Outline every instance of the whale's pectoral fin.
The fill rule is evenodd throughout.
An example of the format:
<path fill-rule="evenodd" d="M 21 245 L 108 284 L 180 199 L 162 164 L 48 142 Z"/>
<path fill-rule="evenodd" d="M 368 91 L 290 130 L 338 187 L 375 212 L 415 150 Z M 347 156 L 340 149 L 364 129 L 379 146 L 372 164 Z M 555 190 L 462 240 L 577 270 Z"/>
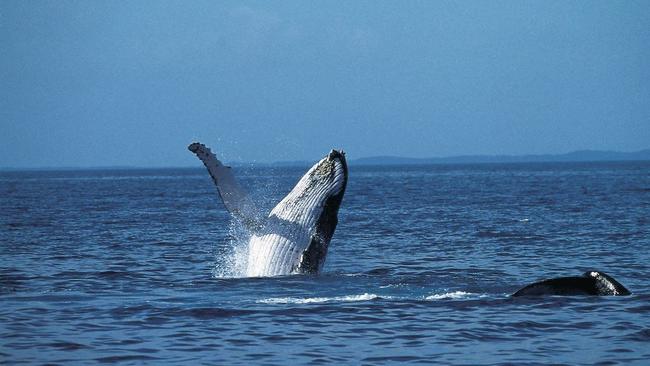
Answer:
<path fill-rule="evenodd" d="M 298 267 L 294 272 L 310 274 L 317 274 L 327 253 L 327 244 L 320 235 L 315 234 L 311 236 L 311 240 L 307 248 L 303 252 Z"/>
<path fill-rule="evenodd" d="M 226 208 L 232 215 L 237 220 L 246 227 L 252 230 L 258 228 L 261 224 L 262 220 L 254 203 L 248 195 L 237 182 L 230 167 L 224 166 L 216 157 L 206 145 L 197 142 L 188 145 L 188 149 L 195 154 L 204 164 L 218 189 L 219 194 Z"/>

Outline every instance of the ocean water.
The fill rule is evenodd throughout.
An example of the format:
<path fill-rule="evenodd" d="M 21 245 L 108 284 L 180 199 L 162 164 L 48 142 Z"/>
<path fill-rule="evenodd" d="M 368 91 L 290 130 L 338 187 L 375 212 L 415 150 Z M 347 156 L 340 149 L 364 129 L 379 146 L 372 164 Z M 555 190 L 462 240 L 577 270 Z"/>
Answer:
<path fill-rule="evenodd" d="M 319 276 L 296 275 L 271 278 L 237 278 L 241 246 L 205 169 L 103 170 L 0 173 L 0 364 L 190 364 L 194 365 L 307 364 L 483 364 L 649 365 L 650 361 L 650 162 L 619 163 L 507 164 L 371 167 L 350 165 L 349 182 L 324 270 Z M 572 297 L 512 298 L 508 295 L 527 283 L 556 276 L 579 275 L 587 269 L 600 269 L 615 277 L 634 293 L 628 297 Z M 284 196 L 307 168 L 243 168 L 237 169 L 243 183 L 267 210 Z"/>

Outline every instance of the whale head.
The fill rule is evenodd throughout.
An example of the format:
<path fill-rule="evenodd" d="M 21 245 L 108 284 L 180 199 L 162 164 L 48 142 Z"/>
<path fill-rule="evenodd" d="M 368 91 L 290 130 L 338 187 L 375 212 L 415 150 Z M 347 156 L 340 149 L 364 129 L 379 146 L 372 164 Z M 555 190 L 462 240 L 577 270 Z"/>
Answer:
<path fill-rule="evenodd" d="M 276 216 L 281 219 L 288 220 L 305 228 L 312 227 L 317 228 L 318 234 L 328 241 L 332 236 L 337 220 L 338 211 L 347 185 L 348 171 L 345 155 L 342 151 L 332 150 L 329 154 L 312 166 L 303 176 L 288 195 L 272 210 L 269 216 Z"/>

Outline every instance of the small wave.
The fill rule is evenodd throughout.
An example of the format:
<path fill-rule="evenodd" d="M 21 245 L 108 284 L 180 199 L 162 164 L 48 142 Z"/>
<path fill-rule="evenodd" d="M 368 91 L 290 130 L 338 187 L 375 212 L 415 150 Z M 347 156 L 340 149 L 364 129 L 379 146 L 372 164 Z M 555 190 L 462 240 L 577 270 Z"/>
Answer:
<path fill-rule="evenodd" d="M 409 284 L 405 283 L 397 283 L 395 284 L 391 284 L 379 286 L 380 289 L 391 288 L 404 288 L 409 286 Z"/>
<path fill-rule="evenodd" d="M 303 298 L 293 298 L 289 297 L 277 298 L 272 298 L 257 300 L 256 303 L 275 304 L 307 304 L 314 303 L 337 302 L 346 302 L 367 301 L 376 299 L 380 298 L 378 295 L 365 293 L 360 295 L 349 295 L 345 296 L 325 297 Z"/>
<path fill-rule="evenodd" d="M 457 299 L 461 299 L 471 297 L 478 295 L 478 297 L 483 297 L 483 295 L 479 295 L 474 293 L 470 293 L 462 291 L 456 291 L 452 292 L 449 292 L 441 294 L 435 294 L 425 297 L 425 300 L 442 300 Z"/>

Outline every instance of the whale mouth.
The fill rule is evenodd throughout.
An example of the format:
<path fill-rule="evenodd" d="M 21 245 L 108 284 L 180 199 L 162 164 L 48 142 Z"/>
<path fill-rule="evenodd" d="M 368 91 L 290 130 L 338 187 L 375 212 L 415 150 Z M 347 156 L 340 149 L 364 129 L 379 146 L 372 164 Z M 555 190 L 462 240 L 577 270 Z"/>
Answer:
<path fill-rule="evenodd" d="M 347 176 L 347 165 L 345 159 L 345 154 L 341 151 L 335 150 L 331 150 L 328 154 L 310 168 L 297 185 L 305 184 L 304 191 L 313 191 L 311 188 L 315 186 L 323 188 L 323 186 L 340 186 L 340 184 Z M 318 189 L 322 195 L 326 191 L 330 191 L 330 189 L 320 190 L 322 189 Z"/>
<path fill-rule="evenodd" d="M 339 151 L 334 149 L 332 149 L 328 155 L 328 157 L 327 155 L 328 160 L 341 159 L 345 160 L 345 153 L 343 150 Z"/>
<path fill-rule="evenodd" d="M 336 150 L 332 150 L 329 154 L 319 162 L 316 170 L 326 170 L 327 173 L 331 175 L 332 180 L 337 183 L 342 183 L 342 180 L 347 180 L 348 170 L 347 162 L 345 160 L 345 154 L 342 149 L 341 151 Z M 328 169 L 323 169 L 324 166 Z"/>
<path fill-rule="evenodd" d="M 338 190 L 335 194 L 342 194 L 341 190 L 344 190 L 347 184 L 348 176 L 348 172 L 347 163 L 343 151 L 340 152 L 336 151 L 336 155 L 332 159 L 335 163 L 334 181 L 337 183 Z M 331 152 L 329 156 L 331 156 Z"/>

